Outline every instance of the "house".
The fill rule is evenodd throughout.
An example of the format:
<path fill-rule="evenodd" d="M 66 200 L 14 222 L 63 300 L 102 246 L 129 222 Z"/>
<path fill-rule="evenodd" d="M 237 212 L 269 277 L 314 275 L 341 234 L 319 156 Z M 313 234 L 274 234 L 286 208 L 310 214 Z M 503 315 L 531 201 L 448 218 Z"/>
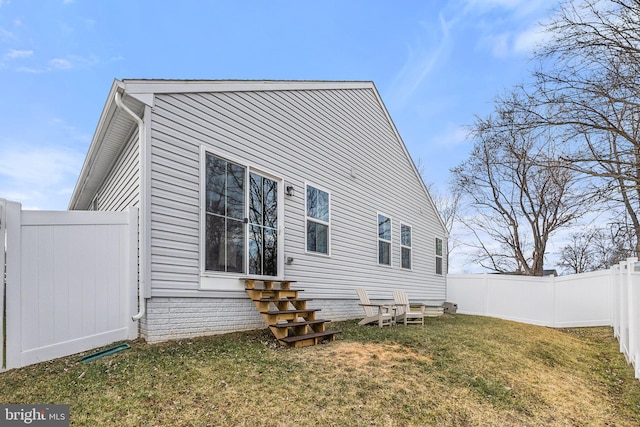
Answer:
<path fill-rule="evenodd" d="M 446 230 L 418 172 L 372 82 L 114 80 L 70 202 L 70 210 L 122 211 L 132 206 L 139 209 L 139 306 L 140 334 L 149 342 L 265 327 L 264 322 L 245 291 L 245 278 L 295 280 L 328 320 L 342 320 L 362 316 L 354 288 L 365 287 L 373 299 L 390 299 L 392 290 L 404 289 L 412 299 L 435 305 L 444 302 L 446 293 Z"/>

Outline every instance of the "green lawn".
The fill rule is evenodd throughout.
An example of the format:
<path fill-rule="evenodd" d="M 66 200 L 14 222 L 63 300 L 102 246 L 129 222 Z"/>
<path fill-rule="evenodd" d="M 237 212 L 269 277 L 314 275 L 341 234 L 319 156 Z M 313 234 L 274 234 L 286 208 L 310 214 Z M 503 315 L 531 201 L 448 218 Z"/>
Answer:
<path fill-rule="evenodd" d="M 427 319 L 425 327 L 358 327 L 355 321 L 335 323 L 331 326 L 342 331 L 335 343 L 299 349 L 278 348 L 268 330 L 149 345 L 134 341 L 132 349 L 86 364 L 79 363 L 79 355 L 0 374 L 0 403 L 69 403 L 72 425 L 105 426 L 359 426 L 449 426 L 640 426 L 640 381 L 634 379 L 632 367 L 627 365 L 609 328 L 556 330 L 482 317 L 457 315 Z"/>

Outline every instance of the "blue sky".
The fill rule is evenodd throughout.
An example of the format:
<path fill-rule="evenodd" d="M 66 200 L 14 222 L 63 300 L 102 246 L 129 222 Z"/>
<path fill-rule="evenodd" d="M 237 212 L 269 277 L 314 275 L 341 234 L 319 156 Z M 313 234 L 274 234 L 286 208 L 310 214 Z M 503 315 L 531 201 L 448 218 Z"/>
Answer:
<path fill-rule="evenodd" d="M 474 114 L 487 114 L 493 95 L 526 77 L 531 49 L 538 36 L 538 23 L 546 18 L 556 2 L 532 0 L 368 1 L 214 1 L 58 0 L 36 1 L 0 0 L 0 197 L 23 203 L 25 209 L 66 209 L 72 191 L 113 78 L 365 80 L 374 81 L 413 159 L 424 162 L 427 178 L 443 189 L 449 180 L 449 169 L 466 158 L 471 145 L 464 141 L 464 126 L 473 122 Z"/>
<path fill-rule="evenodd" d="M 114 78 L 321 80 L 373 80 L 412 157 L 424 165 L 426 178 L 445 194 L 451 168 L 467 158 L 472 143 L 465 141 L 465 127 L 473 122 L 475 116 L 489 113 L 494 95 L 527 78 L 531 51 L 541 39 L 539 23 L 547 19 L 558 2 L 539 0 L 423 0 L 229 1 L 45 0 L 0 0 L 0 198 L 21 202 L 25 209 L 65 210 Z"/>

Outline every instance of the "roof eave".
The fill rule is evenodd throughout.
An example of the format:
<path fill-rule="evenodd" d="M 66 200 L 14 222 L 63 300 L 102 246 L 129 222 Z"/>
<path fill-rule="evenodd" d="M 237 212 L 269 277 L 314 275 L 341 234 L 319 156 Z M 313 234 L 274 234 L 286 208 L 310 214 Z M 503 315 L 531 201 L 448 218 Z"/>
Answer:
<path fill-rule="evenodd" d="M 113 83 L 103 109 L 76 184 L 69 202 L 69 210 L 84 210 L 88 209 L 99 184 L 104 178 L 105 174 L 111 167 L 115 159 L 113 155 L 104 155 L 105 150 L 114 153 L 119 152 L 126 141 L 121 135 L 117 135 L 114 139 L 112 125 L 116 121 L 126 120 L 127 124 L 131 126 L 135 125 L 133 119 L 127 115 L 119 116 L 115 98 L 116 92 L 124 93 L 124 84 L 116 78 Z M 109 144 L 104 141 L 112 138 Z"/>
<path fill-rule="evenodd" d="M 331 89 L 369 89 L 375 87 L 372 81 L 312 81 L 296 80 L 292 81 L 278 80 L 165 80 L 124 79 L 123 83 L 127 94 L 132 96 L 148 94 L 179 93 L 205 92 L 258 91 L 285 91 Z"/>

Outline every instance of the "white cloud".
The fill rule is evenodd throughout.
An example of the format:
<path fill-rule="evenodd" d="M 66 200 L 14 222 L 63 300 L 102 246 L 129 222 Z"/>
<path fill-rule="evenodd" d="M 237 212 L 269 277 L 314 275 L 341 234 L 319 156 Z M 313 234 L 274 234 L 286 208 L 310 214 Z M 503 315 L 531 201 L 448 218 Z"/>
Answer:
<path fill-rule="evenodd" d="M 491 51 L 493 56 L 499 58 L 505 58 L 509 56 L 510 50 L 510 34 L 506 33 L 494 35 L 489 36 L 484 39 L 484 43 L 486 43 Z"/>
<path fill-rule="evenodd" d="M 54 129 L 56 132 L 60 132 L 63 134 L 66 141 L 71 141 L 84 143 L 88 144 L 90 142 L 92 135 L 87 133 L 82 132 L 76 127 L 67 123 L 62 119 L 54 117 L 47 122 L 51 125 L 50 129 Z"/>
<path fill-rule="evenodd" d="M 31 148 L 29 149 L 20 149 L 6 150 L 1 153 L 2 163 L 0 170 L 0 175 L 12 181 L 22 183 L 29 186 L 33 185 L 38 186 L 56 186 L 63 180 L 65 175 L 71 173 L 77 173 L 80 164 L 78 154 L 66 149 L 50 148 Z"/>
<path fill-rule="evenodd" d="M 542 26 L 535 26 L 521 32 L 514 38 L 513 47 L 514 52 L 519 53 L 531 53 L 539 46 L 543 44 L 549 38 L 548 34 L 544 32 Z"/>
<path fill-rule="evenodd" d="M 0 27 L 0 40 L 16 40 L 17 38 L 14 33 L 4 28 Z"/>
<path fill-rule="evenodd" d="M 444 16 L 439 15 L 439 39 L 434 46 L 425 47 L 421 39 L 416 46 L 408 46 L 408 56 L 406 61 L 403 66 L 393 79 L 390 90 L 389 89 L 391 103 L 396 105 L 396 107 L 401 107 L 407 103 L 410 98 L 419 88 L 436 65 L 444 58 L 449 45 L 450 33 L 450 23 L 445 20 Z"/>
<path fill-rule="evenodd" d="M 43 66 L 30 67 L 22 66 L 16 68 L 16 71 L 35 74 L 57 71 L 65 71 L 79 68 L 83 68 L 87 69 L 90 68 L 99 62 L 98 58 L 94 56 L 85 57 L 76 55 L 70 55 L 63 58 L 52 58 Z"/>
<path fill-rule="evenodd" d="M 544 34 L 540 22 L 546 20 L 552 12 L 548 1 L 540 0 L 467 0 L 464 12 L 467 25 L 476 27 L 480 33 L 476 45 L 491 52 L 494 57 L 503 59 L 513 55 L 530 54 L 538 44 L 544 41 Z"/>
<path fill-rule="evenodd" d="M 22 50 L 10 49 L 4 56 L 5 59 L 18 59 L 31 57 L 34 53 L 33 50 Z"/>
<path fill-rule="evenodd" d="M 31 129 L 8 131 L 0 136 L 0 198 L 21 202 L 26 209 L 66 209 L 68 201 L 74 187 L 85 157 L 86 149 L 91 137 L 87 132 L 57 117 L 41 118 L 36 119 L 40 125 Z"/>
<path fill-rule="evenodd" d="M 548 37 L 541 26 L 536 24 L 523 30 L 518 31 L 497 33 L 487 32 L 479 39 L 478 46 L 490 51 L 492 55 L 497 58 L 503 59 L 513 55 L 528 55 L 534 52 L 537 47 L 543 44 Z"/>
<path fill-rule="evenodd" d="M 482 8 L 486 9 L 487 8 L 500 7 L 507 8 L 511 9 L 517 7 L 517 6 L 527 2 L 526 0 L 469 0 L 467 4 L 471 7 Z"/>
<path fill-rule="evenodd" d="M 38 74 L 43 72 L 46 70 L 30 67 L 21 66 L 16 68 L 16 71 L 21 72 L 33 74 Z"/>
<path fill-rule="evenodd" d="M 448 123 L 443 131 L 435 135 L 432 139 L 432 144 L 436 146 L 443 147 L 454 147 L 462 144 L 467 141 L 468 130 L 464 127 L 460 125 L 452 123 Z"/>
<path fill-rule="evenodd" d="M 73 65 L 71 61 L 67 59 L 61 58 L 54 58 L 49 61 L 49 69 L 54 70 L 67 70 L 73 68 Z"/>
<path fill-rule="evenodd" d="M 0 151 L 1 164 L 0 168 L 0 197 L 23 203 L 25 208 L 66 209 L 65 203 L 71 192 L 84 158 L 83 154 L 69 149 L 48 147 L 36 148 L 17 148 L 13 147 Z"/>
<path fill-rule="evenodd" d="M 465 10 L 469 13 L 484 13 L 496 9 L 501 9 L 509 11 L 517 18 L 522 18 L 531 14 L 537 14 L 541 10 L 547 9 L 550 5 L 549 0 L 467 0 Z"/>

